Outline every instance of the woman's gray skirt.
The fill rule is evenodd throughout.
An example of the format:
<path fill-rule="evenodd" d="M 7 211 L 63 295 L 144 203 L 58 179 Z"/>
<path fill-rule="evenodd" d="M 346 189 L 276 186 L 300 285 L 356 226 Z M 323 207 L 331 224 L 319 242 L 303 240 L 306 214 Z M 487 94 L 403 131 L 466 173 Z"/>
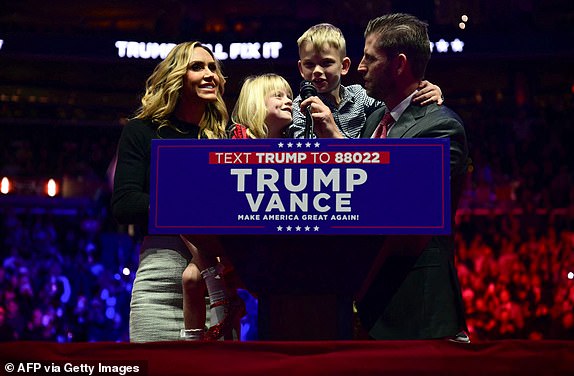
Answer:
<path fill-rule="evenodd" d="M 180 330 L 184 328 L 183 313 L 183 303 L 182 274 L 191 259 L 191 254 L 178 236 L 147 236 L 142 245 L 139 260 L 139 265 L 133 286 L 130 310 L 130 342 L 175 341 L 180 339 Z"/>

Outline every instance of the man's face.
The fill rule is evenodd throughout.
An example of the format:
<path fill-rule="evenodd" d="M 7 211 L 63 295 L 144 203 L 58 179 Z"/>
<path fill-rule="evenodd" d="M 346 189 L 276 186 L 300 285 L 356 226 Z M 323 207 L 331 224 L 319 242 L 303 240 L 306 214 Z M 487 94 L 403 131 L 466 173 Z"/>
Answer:
<path fill-rule="evenodd" d="M 300 72 L 304 80 L 311 81 L 319 93 L 331 93 L 339 88 L 341 77 L 347 73 L 350 65 L 350 61 L 347 57 L 342 58 L 339 51 L 335 48 L 326 44 L 322 47 L 320 51 L 315 49 L 312 43 L 303 43 L 299 50 L 300 59 L 298 63 Z"/>
<path fill-rule="evenodd" d="M 358 67 L 358 72 L 363 76 L 364 82 L 364 87 L 368 95 L 376 99 L 385 101 L 385 98 L 391 94 L 395 87 L 391 66 L 392 61 L 385 52 L 377 48 L 377 41 L 379 36 L 376 34 L 369 34 L 365 40 L 364 55 Z"/>

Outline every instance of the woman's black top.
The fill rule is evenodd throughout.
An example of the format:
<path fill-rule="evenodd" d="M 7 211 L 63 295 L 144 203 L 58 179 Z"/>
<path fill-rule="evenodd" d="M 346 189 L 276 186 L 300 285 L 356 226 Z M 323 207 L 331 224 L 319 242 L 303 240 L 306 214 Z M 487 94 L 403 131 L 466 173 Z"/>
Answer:
<path fill-rule="evenodd" d="M 178 130 L 168 127 L 163 127 L 158 130 L 157 125 L 146 119 L 133 119 L 128 122 L 123 129 L 119 140 L 117 164 L 115 172 L 112 200 L 112 212 L 115 219 L 121 224 L 133 224 L 142 225 L 147 230 L 149 207 L 150 172 L 151 162 L 151 139 L 197 139 L 199 134 L 199 128 L 196 124 L 186 123 L 176 119 L 170 119 L 171 124 L 175 126 Z"/>

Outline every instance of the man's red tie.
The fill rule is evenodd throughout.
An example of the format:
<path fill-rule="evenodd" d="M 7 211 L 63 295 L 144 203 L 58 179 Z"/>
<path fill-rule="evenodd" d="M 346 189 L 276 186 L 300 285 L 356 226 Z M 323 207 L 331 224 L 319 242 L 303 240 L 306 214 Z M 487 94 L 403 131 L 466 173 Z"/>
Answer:
<path fill-rule="evenodd" d="M 393 123 L 395 121 L 394 120 L 388 110 L 384 115 L 377 128 L 376 127 L 374 138 L 387 138 L 387 133 L 389 125 Z"/>

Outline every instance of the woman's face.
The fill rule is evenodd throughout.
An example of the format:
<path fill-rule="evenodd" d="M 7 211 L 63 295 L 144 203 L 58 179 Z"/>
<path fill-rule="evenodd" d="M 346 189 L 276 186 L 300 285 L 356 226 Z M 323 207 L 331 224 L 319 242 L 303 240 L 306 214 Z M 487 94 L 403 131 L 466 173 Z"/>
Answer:
<path fill-rule="evenodd" d="M 217 100 L 217 94 L 219 89 L 220 81 L 219 77 L 216 73 L 218 68 L 215 61 L 211 54 L 201 47 L 195 47 L 193 53 L 191 60 L 188 65 L 187 71 L 183 79 L 182 97 L 192 102 L 212 102 Z"/>
<path fill-rule="evenodd" d="M 267 110 L 267 114 L 265 119 L 265 123 L 269 129 L 282 129 L 289 125 L 292 121 L 292 99 L 285 90 L 277 90 L 270 93 L 265 99 L 265 103 Z"/>

